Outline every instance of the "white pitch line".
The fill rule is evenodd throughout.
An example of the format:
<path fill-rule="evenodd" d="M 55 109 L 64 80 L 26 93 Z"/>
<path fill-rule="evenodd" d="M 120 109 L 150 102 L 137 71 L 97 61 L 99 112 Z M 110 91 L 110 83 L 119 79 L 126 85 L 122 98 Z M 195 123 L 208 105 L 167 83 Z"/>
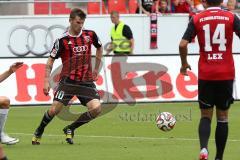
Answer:
<path fill-rule="evenodd" d="M 170 138 L 162 137 L 136 137 L 120 136 L 105 136 L 89 135 L 74 135 L 78 137 L 96 138 L 103 138 L 120 139 L 126 139 L 143 140 L 169 140 L 186 141 L 199 141 L 199 139 L 191 138 L 180 138 L 168 137 Z M 29 136 L 33 136 L 33 134 L 27 133 L 10 133 L 8 134 L 16 135 Z M 44 136 L 49 137 L 62 137 L 65 135 L 49 134 L 44 134 Z M 240 140 L 238 139 L 228 139 L 228 141 L 233 142 L 240 142 Z M 215 141 L 215 139 L 210 139 L 211 141 Z"/>

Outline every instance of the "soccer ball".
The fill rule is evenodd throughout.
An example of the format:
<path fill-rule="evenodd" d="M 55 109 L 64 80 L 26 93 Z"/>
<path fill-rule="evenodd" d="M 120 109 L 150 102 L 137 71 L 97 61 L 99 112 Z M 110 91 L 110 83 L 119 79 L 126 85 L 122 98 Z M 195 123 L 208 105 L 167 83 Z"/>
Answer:
<path fill-rule="evenodd" d="M 163 112 L 161 113 L 157 116 L 156 121 L 157 127 L 161 130 L 166 132 L 172 130 L 174 127 L 176 123 L 176 119 L 175 118 L 171 113 L 167 112 Z"/>

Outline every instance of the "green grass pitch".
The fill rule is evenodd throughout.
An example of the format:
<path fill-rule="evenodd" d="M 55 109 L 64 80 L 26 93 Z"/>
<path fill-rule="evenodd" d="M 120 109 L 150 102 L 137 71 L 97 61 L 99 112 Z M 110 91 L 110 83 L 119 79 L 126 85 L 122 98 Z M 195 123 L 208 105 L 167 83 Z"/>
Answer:
<path fill-rule="evenodd" d="M 66 144 L 62 130 L 71 121 L 63 121 L 57 117 L 46 127 L 40 146 L 32 146 L 31 143 L 32 134 L 39 123 L 43 114 L 47 109 L 47 107 L 13 107 L 11 108 L 6 126 L 7 133 L 20 139 L 19 143 L 15 145 L 3 145 L 4 149 L 10 160 L 67 160 L 74 160 L 78 159 L 85 160 L 159 160 L 197 160 L 199 152 L 199 144 L 197 131 L 200 112 L 197 103 L 150 103 L 148 104 L 136 104 L 135 106 L 119 105 L 112 111 L 85 125 L 76 130 L 74 139 L 75 145 L 70 145 Z M 240 116 L 240 102 L 235 102 L 230 111 L 229 126 L 229 140 L 225 151 L 224 160 L 239 160 L 240 132 L 239 128 Z M 173 113 L 176 117 L 177 121 L 175 128 L 169 132 L 160 131 L 156 126 L 155 121 L 155 114 L 165 111 Z M 211 138 L 209 142 L 210 155 L 209 159 L 213 159 L 215 154 L 215 144 L 214 139 L 216 119 L 214 117 L 212 127 Z M 85 107 L 73 106 L 70 111 L 76 113 L 85 111 Z"/>

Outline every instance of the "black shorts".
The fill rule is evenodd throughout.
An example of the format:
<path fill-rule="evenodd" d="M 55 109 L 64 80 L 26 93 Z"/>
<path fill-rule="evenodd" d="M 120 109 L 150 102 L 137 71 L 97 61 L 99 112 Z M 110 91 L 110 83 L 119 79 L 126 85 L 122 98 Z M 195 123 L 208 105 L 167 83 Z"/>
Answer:
<path fill-rule="evenodd" d="M 227 110 L 233 102 L 234 100 L 232 95 L 233 93 L 233 80 L 222 80 L 216 81 L 202 80 L 198 80 L 198 100 L 200 108 L 203 109 L 214 108 L 212 107 L 216 106 L 216 108 L 223 110 Z"/>
<path fill-rule="evenodd" d="M 94 99 L 100 99 L 100 97 L 96 88 L 95 84 L 92 82 L 84 82 L 76 81 L 72 80 L 67 77 L 63 77 L 65 78 L 62 78 L 58 85 L 57 89 L 54 94 L 54 100 L 62 103 L 66 106 L 67 106 L 70 100 L 75 96 L 78 98 L 82 105 L 86 106 L 86 104 L 90 101 Z"/>

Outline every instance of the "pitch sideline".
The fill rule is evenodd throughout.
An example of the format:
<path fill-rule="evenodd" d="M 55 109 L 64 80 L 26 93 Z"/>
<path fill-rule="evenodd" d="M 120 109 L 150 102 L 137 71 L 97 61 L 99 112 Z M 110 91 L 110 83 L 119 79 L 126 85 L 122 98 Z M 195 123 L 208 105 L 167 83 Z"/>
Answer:
<path fill-rule="evenodd" d="M 103 138 L 118 139 L 122 139 L 139 140 L 172 140 L 177 141 L 175 140 L 180 141 L 199 141 L 199 139 L 189 138 L 183 138 L 167 137 L 169 138 L 165 137 L 136 137 L 120 136 L 105 136 L 89 135 L 74 135 L 78 137 L 95 138 Z M 33 134 L 27 133 L 10 133 L 8 134 L 14 135 L 29 136 L 33 136 Z M 61 137 L 65 135 L 51 134 L 44 134 L 44 136 L 49 137 Z M 240 142 L 240 140 L 238 139 L 228 139 L 229 142 Z M 211 139 L 209 140 L 213 141 L 216 139 Z"/>

